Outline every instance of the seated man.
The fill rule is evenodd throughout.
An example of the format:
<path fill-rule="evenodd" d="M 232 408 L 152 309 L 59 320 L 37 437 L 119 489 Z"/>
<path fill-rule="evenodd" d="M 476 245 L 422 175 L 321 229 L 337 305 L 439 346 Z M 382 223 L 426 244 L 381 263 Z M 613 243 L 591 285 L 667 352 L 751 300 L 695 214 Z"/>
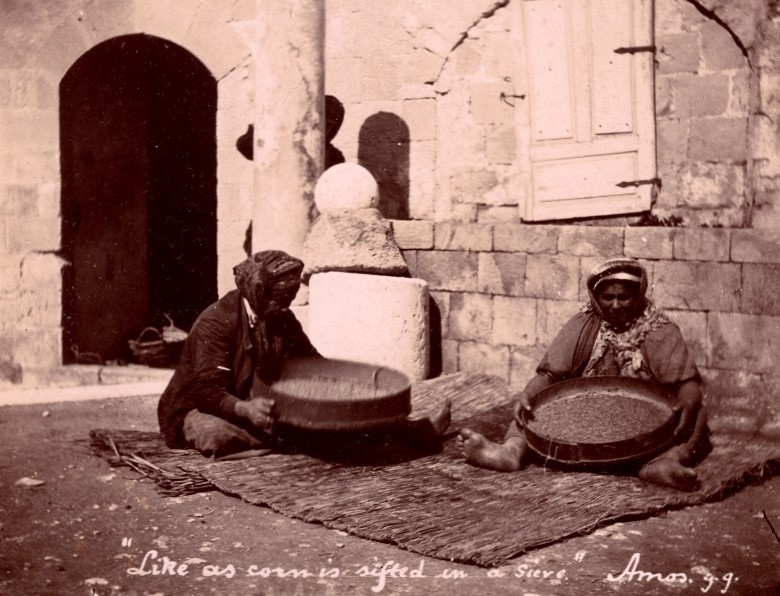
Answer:
<path fill-rule="evenodd" d="M 205 309 L 194 323 L 185 343 L 180 361 L 158 404 L 158 421 L 167 446 L 173 448 L 193 448 L 208 456 L 220 457 L 247 450 L 274 448 L 276 443 L 274 403 L 270 396 L 270 386 L 278 377 L 281 365 L 286 359 L 298 357 L 320 357 L 289 308 L 300 287 L 303 262 L 280 251 L 261 251 L 241 263 L 233 269 L 237 287 Z M 405 423 L 406 427 L 423 439 L 432 433 L 438 441 L 449 423 L 449 405 L 431 417 Z"/>
<path fill-rule="evenodd" d="M 636 377 L 664 385 L 676 395 L 680 416 L 675 433 L 676 442 L 670 449 L 643 465 L 639 471 L 639 477 L 647 481 L 689 491 L 697 489 L 698 479 L 692 466 L 705 455 L 710 447 L 708 429 L 702 403 L 699 374 L 678 327 L 646 297 L 648 281 L 645 268 L 635 259 L 618 258 L 608 260 L 594 268 L 586 280 L 590 301 L 562 329 L 553 341 L 538 367 L 535 375 L 518 396 L 514 417 L 502 444 L 496 443 L 469 429 L 463 429 L 459 440 L 467 461 L 474 465 L 499 471 L 516 471 L 524 465 L 527 446 L 522 430 L 520 414 L 522 408 L 528 408 L 528 399 L 550 385 L 572 378 L 607 375 Z"/>

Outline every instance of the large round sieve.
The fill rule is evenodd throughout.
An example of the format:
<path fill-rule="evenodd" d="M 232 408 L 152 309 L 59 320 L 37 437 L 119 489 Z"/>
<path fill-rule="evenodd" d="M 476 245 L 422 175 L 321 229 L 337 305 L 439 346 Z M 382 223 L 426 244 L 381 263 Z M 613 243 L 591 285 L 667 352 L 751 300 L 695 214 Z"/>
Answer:
<path fill-rule="evenodd" d="M 293 359 L 285 363 L 280 378 L 270 386 L 279 422 L 301 429 L 331 431 L 362 430 L 387 425 L 405 418 L 411 410 L 411 391 L 409 378 L 399 371 L 381 366 L 334 359 L 311 358 L 307 359 Z"/>
<path fill-rule="evenodd" d="M 572 379 L 555 384 L 534 395 L 530 401 L 531 410 L 522 413 L 525 437 L 530 447 L 545 459 L 564 464 L 592 466 L 608 466 L 640 461 L 659 453 L 671 445 L 678 418 L 673 397 L 662 385 L 630 377 L 603 376 Z"/>

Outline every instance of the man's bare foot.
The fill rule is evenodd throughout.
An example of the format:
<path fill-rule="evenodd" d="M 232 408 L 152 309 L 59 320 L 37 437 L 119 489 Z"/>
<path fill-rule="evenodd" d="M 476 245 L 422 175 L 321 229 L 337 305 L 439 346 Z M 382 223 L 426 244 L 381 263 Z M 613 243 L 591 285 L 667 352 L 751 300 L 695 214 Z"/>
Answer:
<path fill-rule="evenodd" d="M 405 431 L 411 442 L 427 451 L 440 449 L 443 435 L 450 423 L 451 417 L 451 401 L 447 400 L 438 410 L 422 418 L 408 419 L 403 423 L 402 427 Z"/>
<path fill-rule="evenodd" d="M 427 417 L 437 436 L 441 437 L 449 426 L 451 419 L 451 400 L 446 400 L 444 404 L 438 410 Z"/>
<path fill-rule="evenodd" d="M 639 472 L 639 477 L 646 481 L 661 485 L 668 486 L 683 491 L 691 492 L 697 490 L 700 485 L 696 472 L 692 469 L 684 466 L 678 462 L 670 459 L 661 459 L 649 463 L 642 467 Z"/>
<path fill-rule="evenodd" d="M 526 449 L 525 441 L 521 438 L 510 438 L 502 445 L 486 439 L 483 435 L 469 429 L 462 429 L 458 440 L 467 462 L 476 466 L 497 471 L 510 472 L 519 470 L 522 466 L 522 459 Z"/>

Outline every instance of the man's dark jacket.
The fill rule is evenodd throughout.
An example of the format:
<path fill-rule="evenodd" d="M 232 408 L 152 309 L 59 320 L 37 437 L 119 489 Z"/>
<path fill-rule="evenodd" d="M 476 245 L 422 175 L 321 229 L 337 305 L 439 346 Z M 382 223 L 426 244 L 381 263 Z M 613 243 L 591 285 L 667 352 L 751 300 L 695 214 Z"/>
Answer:
<path fill-rule="evenodd" d="M 234 412 L 235 402 L 249 397 L 255 370 L 258 364 L 258 349 L 255 345 L 254 334 L 239 291 L 234 289 L 205 309 L 194 323 L 185 343 L 178 366 L 158 405 L 158 419 L 161 431 L 167 445 L 172 448 L 186 448 L 187 444 L 182 434 L 183 421 L 187 414 L 194 409 L 240 424 Z M 314 356 L 318 355 L 292 311 L 284 311 L 272 327 L 285 338 L 281 358 Z"/>

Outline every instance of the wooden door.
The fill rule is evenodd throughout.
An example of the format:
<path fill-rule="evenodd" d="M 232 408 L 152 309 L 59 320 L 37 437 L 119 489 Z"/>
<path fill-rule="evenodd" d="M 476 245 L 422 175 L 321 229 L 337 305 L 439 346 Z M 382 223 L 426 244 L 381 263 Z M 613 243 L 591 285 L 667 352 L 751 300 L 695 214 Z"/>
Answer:
<path fill-rule="evenodd" d="M 519 93 L 525 96 L 526 111 L 520 117 L 521 161 L 526 194 L 522 218 L 532 221 L 600 216 L 649 210 L 655 174 L 655 122 L 653 93 L 652 0 L 521 0 L 516 9 L 516 30 L 520 36 Z"/>

